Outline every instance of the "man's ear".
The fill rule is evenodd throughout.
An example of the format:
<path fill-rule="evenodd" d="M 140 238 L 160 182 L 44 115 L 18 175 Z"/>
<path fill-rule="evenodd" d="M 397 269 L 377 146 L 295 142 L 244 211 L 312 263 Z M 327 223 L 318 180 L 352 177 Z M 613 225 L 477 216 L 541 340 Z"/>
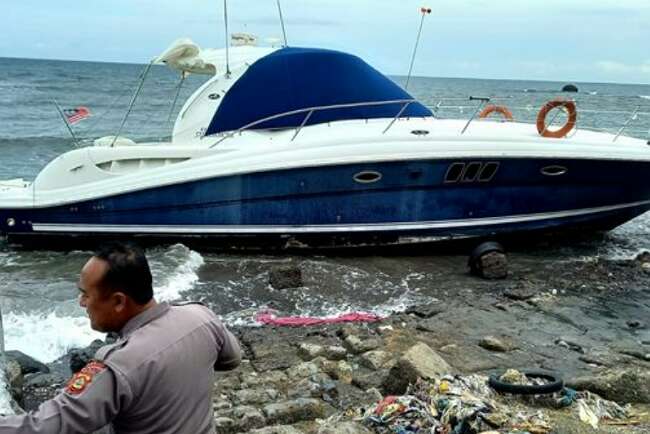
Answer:
<path fill-rule="evenodd" d="M 116 292 L 111 295 L 112 304 L 116 312 L 121 312 L 125 310 L 127 306 L 127 298 L 128 296 L 122 292 Z"/>

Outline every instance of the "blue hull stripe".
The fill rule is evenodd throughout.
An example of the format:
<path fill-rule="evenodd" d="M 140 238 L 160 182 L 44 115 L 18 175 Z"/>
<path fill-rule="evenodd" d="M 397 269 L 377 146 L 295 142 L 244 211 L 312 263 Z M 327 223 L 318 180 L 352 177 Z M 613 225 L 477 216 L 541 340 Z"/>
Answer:
<path fill-rule="evenodd" d="M 650 200 L 601 207 L 542 213 L 498 217 L 432 221 L 358 224 L 306 225 L 295 226 L 287 225 L 127 225 L 93 224 L 63 224 L 33 223 L 33 232 L 76 233 L 126 233 L 149 234 L 289 234 L 326 233 L 349 233 L 405 231 L 435 229 L 450 229 L 523 223 L 591 215 L 650 205 Z"/>

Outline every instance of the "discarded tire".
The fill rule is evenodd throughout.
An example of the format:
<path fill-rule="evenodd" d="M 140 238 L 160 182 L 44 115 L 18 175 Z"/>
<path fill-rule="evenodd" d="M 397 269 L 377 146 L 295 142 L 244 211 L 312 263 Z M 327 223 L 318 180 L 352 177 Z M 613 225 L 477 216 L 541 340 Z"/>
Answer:
<path fill-rule="evenodd" d="M 468 265 L 472 274 L 488 279 L 501 279 L 506 278 L 508 273 L 507 260 L 503 246 L 497 242 L 491 241 L 482 243 L 473 250 L 469 257 Z"/>
<path fill-rule="evenodd" d="M 558 373 L 541 370 L 520 370 L 528 378 L 539 378 L 549 381 L 542 385 L 526 385 L 506 383 L 499 379 L 504 374 L 501 372 L 490 375 L 488 383 L 493 389 L 499 392 L 504 393 L 523 395 L 535 395 L 556 393 L 562 390 L 564 386 L 564 381 Z"/>

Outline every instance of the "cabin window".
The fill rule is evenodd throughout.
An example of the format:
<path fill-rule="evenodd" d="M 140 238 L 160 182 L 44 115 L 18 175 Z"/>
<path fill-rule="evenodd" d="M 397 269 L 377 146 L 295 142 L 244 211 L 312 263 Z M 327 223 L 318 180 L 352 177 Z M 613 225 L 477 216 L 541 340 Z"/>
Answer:
<path fill-rule="evenodd" d="M 547 166 L 541 169 L 541 173 L 546 176 L 560 176 L 565 174 L 569 171 L 566 167 L 557 165 L 553 165 L 551 166 Z"/>
<path fill-rule="evenodd" d="M 445 183 L 449 183 L 458 182 L 462 174 L 465 167 L 465 163 L 453 163 L 447 171 L 445 178 Z"/>
<path fill-rule="evenodd" d="M 499 167 L 499 162 L 489 162 L 484 164 L 480 171 L 478 178 L 478 182 L 488 182 L 492 180 L 496 173 Z"/>
<path fill-rule="evenodd" d="M 373 183 L 378 181 L 382 178 L 382 174 L 378 172 L 374 171 L 363 171 L 355 174 L 353 178 L 355 182 L 365 184 Z"/>
<path fill-rule="evenodd" d="M 481 162 L 472 162 L 467 165 L 462 177 L 462 182 L 471 182 L 475 181 L 482 166 Z"/>

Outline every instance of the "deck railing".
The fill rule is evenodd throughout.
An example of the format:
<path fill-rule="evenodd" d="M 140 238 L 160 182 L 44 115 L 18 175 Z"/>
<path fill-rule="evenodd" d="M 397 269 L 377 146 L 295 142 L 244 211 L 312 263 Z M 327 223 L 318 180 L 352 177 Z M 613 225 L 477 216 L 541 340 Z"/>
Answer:
<path fill-rule="evenodd" d="M 628 110 L 597 108 L 588 108 L 598 104 L 598 96 L 584 95 L 577 99 L 572 99 L 563 94 L 564 99 L 570 99 L 577 105 L 578 117 L 573 133 L 578 130 L 578 124 L 580 129 L 611 133 L 615 142 L 623 133 L 639 138 L 644 138 L 650 142 L 650 101 L 646 104 L 639 104 Z M 510 96 L 471 97 L 451 97 L 441 98 L 434 104 L 424 104 L 436 118 L 464 118 L 468 120 L 459 133 L 464 134 L 487 103 L 506 106 L 513 114 L 515 122 L 535 123 L 536 117 L 542 106 L 555 97 L 547 95 L 539 95 L 534 99 L 521 106 L 523 98 Z M 389 105 L 400 105 L 399 109 L 381 134 L 386 134 L 412 103 L 421 102 L 415 99 L 400 99 L 310 107 L 286 112 L 266 117 L 247 124 L 237 130 L 221 133 L 219 139 L 208 147 L 212 148 L 226 140 L 265 123 L 284 118 L 303 114 L 304 118 L 299 126 L 287 129 L 296 129 L 290 141 L 295 140 L 314 114 L 318 112 L 337 109 Z M 547 128 L 552 126 L 557 122 L 563 121 L 562 110 L 558 110 L 549 117 Z M 634 97 L 606 97 L 617 99 Z M 462 104 L 467 101 L 471 104 Z"/>
<path fill-rule="evenodd" d="M 305 115 L 301 124 L 297 127 L 292 127 L 296 130 L 290 141 L 294 141 L 314 113 L 328 110 L 349 108 L 368 107 L 388 105 L 399 105 L 401 107 L 381 134 L 387 133 L 394 124 L 403 114 L 410 104 L 417 102 L 415 99 L 399 99 L 397 100 L 392 100 L 352 103 L 312 107 L 290 111 L 266 117 L 247 124 L 236 130 L 224 133 L 224 136 L 209 147 L 211 148 L 216 146 L 226 140 L 247 130 L 251 130 L 255 127 L 271 121 L 301 114 Z"/>

